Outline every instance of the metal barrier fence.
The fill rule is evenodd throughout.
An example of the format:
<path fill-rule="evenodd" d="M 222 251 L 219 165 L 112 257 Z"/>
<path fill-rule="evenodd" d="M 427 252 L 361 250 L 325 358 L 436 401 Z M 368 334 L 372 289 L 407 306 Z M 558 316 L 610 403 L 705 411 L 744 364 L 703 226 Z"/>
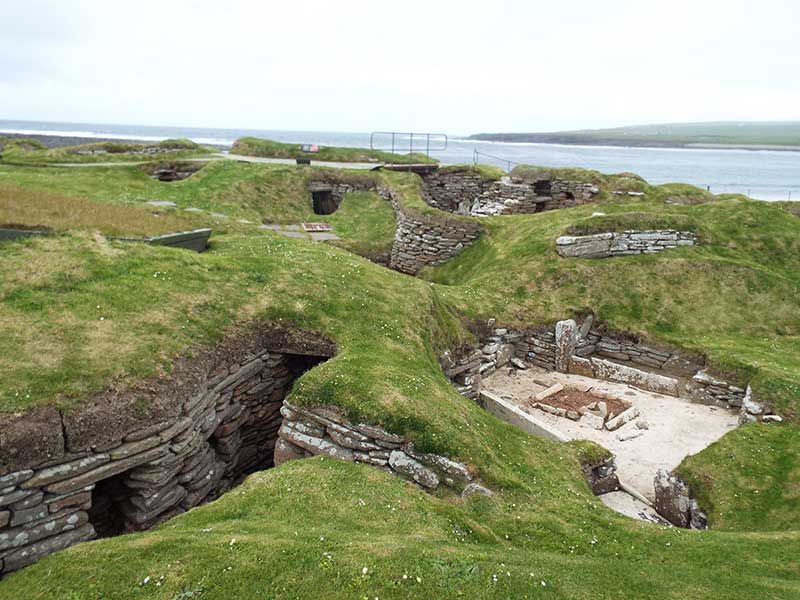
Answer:
<path fill-rule="evenodd" d="M 487 158 L 499 163 L 502 165 L 505 165 L 505 171 L 509 172 L 513 169 L 513 165 L 517 165 L 522 164 L 514 161 L 499 157 L 489 154 L 480 152 L 476 150 L 473 150 L 473 164 L 477 165 L 481 163 L 481 157 Z"/>
<path fill-rule="evenodd" d="M 429 158 L 431 152 L 443 152 L 447 150 L 448 138 L 447 134 L 435 133 L 395 132 L 372 132 L 370 136 L 370 150 L 389 152 L 394 155 L 419 153 L 423 153 Z"/>

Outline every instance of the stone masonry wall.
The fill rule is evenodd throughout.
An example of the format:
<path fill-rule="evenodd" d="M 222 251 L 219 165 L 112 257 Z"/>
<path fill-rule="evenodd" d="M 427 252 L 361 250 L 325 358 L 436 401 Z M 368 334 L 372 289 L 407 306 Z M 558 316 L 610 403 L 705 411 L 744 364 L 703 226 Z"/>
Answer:
<path fill-rule="evenodd" d="M 350 423 L 336 407 L 301 408 L 285 403 L 281 410 L 284 420 L 279 432 L 280 438 L 277 443 L 275 453 L 275 465 L 289 461 L 317 455 L 322 455 L 341 460 L 366 464 L 381 468 L 410 481 L 429 491 L 433 491 L 443 485 L 465 495 L 476 493 L 491 495 L 491 491 L 475 482 L 467 466 L 441 455 L 422 453 L 415 450 L 413 444 L 404 437 L 392 434 L 372 425 Z"/>
<path fill-rule="evenodd" d="M 558 254 L 564 257 L 595 258 L 657 253 L 669 248 L 694 245 L 698 242 L 696 235 L 690 232 L 668 230 L 630 231 L 603 233 L 584 236 L 561 236 L 556 241 L 556 247 Z"/>
<path fill-rule="evenodd" d="M 461 170 L 437 171 L 423 178 L 423 196 L 430 205 L 445 211 L 460 214 L 476 216 L 487 216 L 505 214 L 526 214 L 561 208 L 567 208 L 591 202 L 599 190 L 594 184 L 553 178 L 543 171 L 539 180 L 523 180 L 519 178 L 505 177 L 498 180 L 488 180 L 468 168 Z"/>
<path fill-rule="evenodd" d="M 92 419 L 91 409 L 72 417 L 78 425 L 65 421 L 63 447 L 49 446 L 50 459 L 22 465 L 15 457 L 15 444 L 38 443 L 31 422 L 22 420 L 14 424 L 15 439 L 7 429 L 0 438 L 3 462 L 0 466 L 0 574 L 16 570 L 48 554 L 84 540 L 125 532 L 147 529 L 175 515 L 219 496 L 250 471 L 272 467 L 274 448 L 282 421 L 280 408 L 295 376 L 295 356 L 276 351 L 261 351 L 240 358 L 236 363 L 222 365 L 210 370 L 192 395 L 183 399 L 172 416 L 98 444 L 84 444 L 69 431 L 79 429 Z M 61 434 L 62 422 L 55 422 L 49 426 Z"/>
<path fill-rule="evenodd" d="M 461 394 L 473 399 L 479 396 L 482 380 L 498 368 L 508 365 L 519 369 L 534 365 L 547 370 L 556 370 L 606 380 L 627 383 L 647 390 L 728 408 L 742 408 L 746 402 L 746 386 L 721 380 L 706 373 L 704 359 L 673 349 L 644 343 L 633 336 L 610 332 L 595 323 L 593 316 L 589 315 L 580 325 L 571 319 L 558 322 L 553 328 L 539 327 L 529 331 L 514 331 L 503 328 L 493 328 L 477 347 L 467 347 L 455 352 L 445 352 L 439 359 L 445 373 Z M 762 416 L 752 406 L 747 414 L 752 418 Z"/>
<path fill-rule="evenodd" d="M 392 248 L 390 264 L 391 268 L 404 273 L 415 275 L 422 267 L 440 264 L 457 255 L 476 240 L 482 232 L 482 226 L 472 222 L 443 218 L 436 218 L 408 211 L 401 207 L 397 201 L 393 200 L 397 221 L 395 240 Z"/>

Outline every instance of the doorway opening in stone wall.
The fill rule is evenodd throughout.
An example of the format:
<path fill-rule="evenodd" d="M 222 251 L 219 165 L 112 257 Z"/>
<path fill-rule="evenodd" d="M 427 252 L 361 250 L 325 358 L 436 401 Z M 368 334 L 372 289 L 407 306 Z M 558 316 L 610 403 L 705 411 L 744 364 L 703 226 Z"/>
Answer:
<path fill-rule="evenodd" d="M 329 358 L 315 355 L 284 354 L 281 363 L 273 368 L 282 369 L 283 375 L 279 375 L 276 386 L 269 394 L 249 406 L 249 417 L 236 431 L 230 432 L 223 428 L 219 428 L 208 442 L 217 454 L 229 453 L 231 435 L 234 444 L 238 446 L 231 475 L 235 486 L 249 475 L 255 472 L 274 467 L 274 451 L 278 436 L 278 431 L 282 423 L 280 408 L 285 398 L 289 394 L 296 379 L 309 370 Z"/>
<path fill-rule="evenodd" d="M 535 205 L 534 212 L 537 213 L 544 212 L 545 210 L 545 202 L 537 202 Z"/>
<path fill-rule="evenodd" d="M 538 196 L 549 196 L 551 193 L 551 182 L 548 180 L 539 180 L 534 182 L 534 193 Z"/>
<path fill-rule="evenodd" d="M 569 191 L 568 191 L 566 192 L 565 193 L 565 197 L 567 201 L 574 201 L 575 199 L 575 197 L 573 193 Z"/>
<path fill-rule="evenodd" d="M 122 507 L 130 494 L 130 490 L 124 484 L 125 473 L 98 482 L 91 493 L 91 505 L 88 511 L 89 521 L 95 529 L 97 539 L 119 535 L 125 532 L 126 519 Z"/>
<path fill-rule="evenodd" d="M 312 201 L 312 207 L 315 214 L 324 215 L 332 214 L 338 209 L 339 205 L 331 189 L 325 190 L 315 190 L 311 191 Z"/>

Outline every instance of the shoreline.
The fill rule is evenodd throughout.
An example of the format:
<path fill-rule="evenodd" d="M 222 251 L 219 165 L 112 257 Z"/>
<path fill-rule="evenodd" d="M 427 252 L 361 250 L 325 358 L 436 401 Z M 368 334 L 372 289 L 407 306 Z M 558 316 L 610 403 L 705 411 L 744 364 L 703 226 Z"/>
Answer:
<path fill-rule="evenodd" d="M 713 143 L 689 143 L 650 141 L 629 141 L 602 139 L 584 139 L 580 140 L 555 138 L 547 136 L 540 138 L 533 137 L 525 139 L 509 138 L 505 136 L 483 136 L 479 134 L 462 138 L 464 141 L 515 144 L 526 144 L 603 147 L 630 148 L 677 149 L 691 150 L 696 149 L 721 150 L 771 151 L 790 152 L 800 152 L 800 146 L 773 145 L 763 144 L 735 144 Z"/>

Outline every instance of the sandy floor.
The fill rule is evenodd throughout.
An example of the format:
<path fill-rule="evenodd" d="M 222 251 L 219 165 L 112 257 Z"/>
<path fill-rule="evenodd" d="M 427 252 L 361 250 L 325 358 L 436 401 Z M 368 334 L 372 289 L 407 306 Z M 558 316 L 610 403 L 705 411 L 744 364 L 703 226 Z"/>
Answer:
<path fill-rule="evenodd" d="M 555 382 L 574 384 L 609 391 L 639 408 L 640 416 L 615 431 L 597 430 L 582 423 L 554 416 L 537 409 L 528 409 L 531 415 L 557 429 L 572 439 L 588 439 L 597 442 L 615 454 L 619 478 L 649 499 L 654 499 L 653 480 L 658 469 L 673 470 L 688 455 L 697 453 L 738 425 L 738 413 L 731 410 L 691 403 L 681 399 L 636 389 L 631 386 L 535 369 L 517 371 L 515 376 L 508 376 L 508 369 L 502 369 L 483 381 L 483 388 L 519 403 L 526 401 L 529 397 Z M 617 436 L 638 432 L 643 434 L 639 437 L 621 442 Z M 639 430 L 635 422 L 640 420 L 646 421 L 649 429 Z"/>
<path fill-rule="evenodd" d="M 651 507 L 623 491 L 617 491 L 604 494 L 599 496 L 599 499 L 607 506 L 615 511 L 635 519 L 671 526 L 669 522 L 664 519 Z"/>

